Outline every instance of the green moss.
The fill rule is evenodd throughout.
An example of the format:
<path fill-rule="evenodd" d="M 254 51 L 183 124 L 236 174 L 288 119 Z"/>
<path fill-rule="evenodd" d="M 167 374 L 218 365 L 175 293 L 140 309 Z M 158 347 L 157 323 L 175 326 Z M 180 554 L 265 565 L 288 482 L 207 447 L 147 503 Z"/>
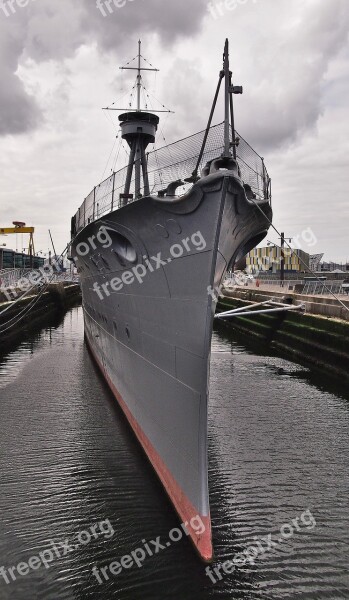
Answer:
<path fill-rule="evenodd" d="M 296 355 L 315 364 L 320 363 L 322 368 L 327 366 L 340 372 L 346 373 L 349 360 L 349 324 L 343 321 L 311 315 L 303 315 L 290 312 L 283 316 L 270 314 L 262 314 L 254 316 L 242 316 L 233 318 L 224 322 L 226 326 L 243 332 L 254 337 L 259 337 L 266 342 L 270 341 L 273 346 L 281 348 L 289 352 L 292 356 Z M 249 302 L 238 299 L 225 298 L 218 303 L 217 312 L 220 312 L 243 306 L 249 306 Z"/>

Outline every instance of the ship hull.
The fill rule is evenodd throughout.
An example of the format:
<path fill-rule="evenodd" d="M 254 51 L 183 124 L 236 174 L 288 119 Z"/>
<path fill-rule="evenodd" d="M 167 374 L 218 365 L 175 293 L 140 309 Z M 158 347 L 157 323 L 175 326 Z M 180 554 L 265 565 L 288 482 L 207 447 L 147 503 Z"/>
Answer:
<path fill-rule="evenodd" d="M 232 172 L 221 171 L 201 179 L 187 195 L 177 199 L 143 198 L 103 217 L 86 226 L 73 240 L 72 253 L 81 275 L 86 340 L 94 357 L 165 489 L 202 559 L 209 561 L 213 556 L 208 486 L 207 441 L 207 411 L 211 336 L 218 289 L 227 267 L 250 250 L 266 233 L 269 224 L 260 209 L 270 218 L 271 210 L 267 202 L 260 203 L 259 209 L 254 201 L 248 200 L 240 178 Z"/>

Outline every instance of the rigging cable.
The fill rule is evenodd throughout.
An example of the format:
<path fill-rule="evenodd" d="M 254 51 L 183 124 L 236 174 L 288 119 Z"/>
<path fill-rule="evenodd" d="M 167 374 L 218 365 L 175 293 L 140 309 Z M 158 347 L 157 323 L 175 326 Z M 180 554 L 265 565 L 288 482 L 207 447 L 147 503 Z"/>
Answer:
<path fill-rule="evenodd" d="M 165 147 L 166 147 L 170 157 L 173 162 L 175 160 L 174 159 L 171 153 L 170 146 L 167 142 L 165 135 L 164 130 L 161 124 L 159 122 L 159 128 L 161 132 L 163 139 L 165 143 Z M 153 110 L 152 106 L 152 102 L 148 91 L 143 84 L 143 89 L 146 95 L 147 96 L 151 107 L 150 110 Z M 172 111 L 168 111 L 168 113 L 164 123 L 164 128 L 168 119 L 171 112 Z M 161 184 L 163 184 L 160 173 L 159 172 Z M 158 102 L 155 97 L 156 96 L 151 96 Z M 163 104 L 162 107 L 166 108 Z M 178 172 L 177 174 L 178 178 L 179 178 Z M 156 157 L 157 159 L 157 155 L 155 155 Z"/>
<path fill-rule="evenodd" d="M 113 174 L 116 170 L 116 167 L 119 157 L 121 151 L 122 143 L 122 138 L 120 135 L 120 139 L 118 151 L 115 158 L 112 171 L 113 171 Z"/>
<path fill-rule="evenodd" d="M 118 135 L 117 135 L 114 141 L 113 146 L 108 159 L 102 175 L 100 179 L 101 182 L 103 182 L 106 171 L 112 156 L 118 139 Z"/>
<path fill-rule="evenodd" d="M 56 275 L 57 274 L 53 273 L 48 281 L 43 286 L 39 293 L 34 298 L 22 311 L 4 323 L 0 325 L 0 334 L 10 329 L 20 322 L 24 317 L 35 305 L 44 293 L 45 293 L 48 286 Z M 37 284 L 36 284 L 25 293 L 21 297 L 16 299 L 10 306 L 11 308 L 24 297 L 25 294 L 30 292 L 35 288 Z M 71 243 L 68 243 L 64 250 L 58 258 L 58 262 L 60 258 L 62 258 L 67 251 Z M 0 316 L 10 308 L 8 307 L 0 313 Z M 5 325 L 9 325 L 8 327 L 4 328 Z M 10 325 L 8 324 L 13 323 Z"/>
<path fill-rule="evenodd" d="M 143 84 L 144 91 L 145 90 L 147 93 L 149 98 L 149 95 L 152 96 L 157 103 L 161 105 L 161 107 L 165 109 L 167 112 L 172 113 L 174 112 L 172 111 L 158 100 L 158 99 L 145 88 Z"/>
<path fill-rule="evenodd" d="M 1 316 L 6 312 L 11 309 L 14 305 L 15 304 L 20 301 L 28 294 L 32 291 L 33 287 L 29 288 L 20 296 L 15 300 L 11 300 L 9 301 L 9 305 L 0 312 L 0 316 Z M 2 325 L 0 323 L 0 329 Z"/>

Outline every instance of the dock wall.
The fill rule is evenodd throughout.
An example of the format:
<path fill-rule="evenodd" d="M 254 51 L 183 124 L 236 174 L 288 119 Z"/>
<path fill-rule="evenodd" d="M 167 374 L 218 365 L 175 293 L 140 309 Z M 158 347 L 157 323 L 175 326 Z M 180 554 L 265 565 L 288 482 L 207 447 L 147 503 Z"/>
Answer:
<path fill-rule="evenodd" d="M 240 316 L 229 319 L 216 321 L 224 327 L 234 329 L 249 337 L 259 341 L 265 346 L 280 350 L 293 360 L 300 361 L 332 374 L 341 376 L 349 379 L 349 321 L 326 316 L 329 309 L 331 314 L 343 314 L 337 311 L 337 307 L 316 301 L 310 300 L 307 307 L 314 307 L 318 314 L 285 312 L 281 313 Z M 217 312 L 222 312 L 234 308 L 251 305 L 256 302 L 262 302 L 268 299 L 267 295 L 260 293 L 248 292 L 249 300 L 230 296 L 220 298 L 217 308 Z M 319 312 L 323 309 L 323 313 Z"/>
<path fill-rule="evenodd" d="M 8 348 L 6 347 L 21 340 L 27 332 L 31 331 L 40 327 L 50 315 L 58 314 L 64 312 L 81 299 L 81 291 L 79 283 L 57 283 L 49 284 L 47 288 L 35 302 L 35 298 L 40 294 L 40 288 L 34 288 L 29 295 L 17 301 L 8 301 L 4 295 L 0 293 L 0 351 Z M 26 311 L 33 302 L 31 309 L 27 313 Z M 19 320 L 22 315 L 24 317 Z"/>

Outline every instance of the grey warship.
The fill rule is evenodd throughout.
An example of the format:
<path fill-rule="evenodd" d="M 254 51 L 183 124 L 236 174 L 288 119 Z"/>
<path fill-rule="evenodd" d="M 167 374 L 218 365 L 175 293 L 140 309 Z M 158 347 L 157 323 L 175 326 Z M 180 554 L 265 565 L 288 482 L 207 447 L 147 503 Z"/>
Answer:
<path fill-rule="evenodd" d="M 207 436 L 210 347 L 218 291 L 227 270 L 231 268 L 265 237 L 272 217 L 270 180 L 263 160 L 235 130 L 233 96 L 242 93 L 242 88 L 233 85 L 229 62 L 229 46 L 226 40 L 221 71 L 206 129 L 198 133 L 154 151 L 147 152 L 148 146 L 155 141 L 159 118 L 155 111 L 141 110 L 140 91 L 142 83 L 141 52 L 139 47 L 136 84 L 138 97 L 137 108 L 122 113 L 119 117 L 122 137 L 129 145 L 129 161 L 127 167 L 116 172 L 94 188 L 72 219 L 71 256 L 79 272 L 81 281 L 86 343 L 159 478 L 188 534 L 203 560 L 212 561 L 213 551 L 209 502 Z M 223 123 L 212 125 L 218 98 L 223 87 L 225 118 Z"/>

